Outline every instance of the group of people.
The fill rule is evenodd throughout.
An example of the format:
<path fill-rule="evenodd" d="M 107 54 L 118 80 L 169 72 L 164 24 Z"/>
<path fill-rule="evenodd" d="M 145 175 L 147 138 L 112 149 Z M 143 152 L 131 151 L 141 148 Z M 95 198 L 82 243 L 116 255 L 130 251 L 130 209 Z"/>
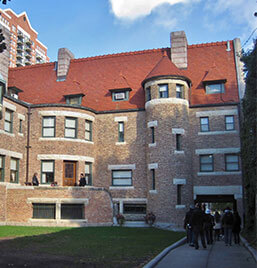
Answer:
<path fill-rule="evenodd" d="M 198 238 L 200 234 L 201 241 L 203 248 L 206 248 L 206 243 L 211 244 L 215 241 L 219 241 L 222 234 L 224 236 L 225 246 L 232 245 L 232 232 L 234 235 L 234 240 L 235 244 L 240 244 L 239 234 L 241 230 L 241 219 L 237 211 L 233 213 L 229 207 L 224 210 L 224 214 L 222 216 L 216 211 L 213 217 L 209 208 L 204 212 L 202 207 L 199 203 L 195 206 L 191 204 L 190 209 L 186 214 L 184 221 L 184 227 L 187 232 L 187 240 L 190 246 L 194 246 L 196 250 L 199 248 Z M 212 234 L 214 230 L 214 235 Z"/>

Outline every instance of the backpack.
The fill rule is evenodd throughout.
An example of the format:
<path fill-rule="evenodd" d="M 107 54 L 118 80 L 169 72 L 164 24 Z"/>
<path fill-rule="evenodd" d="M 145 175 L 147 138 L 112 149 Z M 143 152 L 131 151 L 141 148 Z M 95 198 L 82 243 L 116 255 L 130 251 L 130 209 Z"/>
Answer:
<path fill-rule="evenodd" d="M 224 219 L 223 220 L 224 224 L 228 225 L 232 225 L 233 223 L 233 214 L 230 212 L 229 212 L 224 215 Z"/>

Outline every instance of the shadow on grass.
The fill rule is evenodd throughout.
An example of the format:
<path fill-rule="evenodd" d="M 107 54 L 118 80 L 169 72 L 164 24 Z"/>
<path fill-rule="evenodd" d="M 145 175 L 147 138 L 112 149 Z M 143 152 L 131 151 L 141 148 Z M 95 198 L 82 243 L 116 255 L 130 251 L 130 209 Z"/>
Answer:
<path fill-rule="evenodd" d="M 4 240 L 0 242 L 0 254 L 6 262 L 12 261 L 14 265 L 16 260 L 17 265 L 25 264 L 29 267 L 56 267 L 140 267 L 157 255 L 165 248 L 182 238 L 185 234 L 182 232 L 175 232 L 151 228 L 135 228 L 113 227 L 86 227 L 82 228 L 71 228 L 59 230 L 55 232 L 45 234 L 21 237 L 9 240 Z"/>

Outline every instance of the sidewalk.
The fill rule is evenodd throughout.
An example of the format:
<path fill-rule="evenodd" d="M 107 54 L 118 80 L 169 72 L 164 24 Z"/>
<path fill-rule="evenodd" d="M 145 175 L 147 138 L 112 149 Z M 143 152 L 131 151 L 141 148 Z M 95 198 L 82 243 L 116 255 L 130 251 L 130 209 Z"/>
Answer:
<path fill-rule="evenodd" d="M 257 264 L 252 256 L 249 252 L 242 244 L 240 245 L 225 246 L 224 241 L 218 241 L 213 245 L 208 245 L 206 250 L 201 247 L 201 242 L 199 245 L 199 249 L 197 250 L 193 247 L 191 247 L 187 244 L 185 244 L 172 250 L 159 262 L 153 267 L 160 268 L 256 268 Z"/>

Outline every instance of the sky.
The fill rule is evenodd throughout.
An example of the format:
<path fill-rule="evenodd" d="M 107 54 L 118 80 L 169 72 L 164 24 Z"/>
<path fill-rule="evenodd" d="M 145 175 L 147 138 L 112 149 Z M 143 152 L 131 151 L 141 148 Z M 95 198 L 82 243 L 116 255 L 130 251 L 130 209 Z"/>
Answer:
<path fill-rule="evenodd" d="M 0 2 L 0 9 L 10 8 L 17 14 L 26 12 L 31 25 L 38 33 L 38 40 L 48 48 L 48 55 L 51 61 L 56 61 L 59 48 L 66 47 L 74 54 L 75 58 L 82 58 L 101 55 L 166 47 L 170 47 L 170 33 L 174 31 L 185 31 L 189 45 L 203 43 L 231 40 L 239 37 L 245 51 L 253 46 L 253 38 L 257 38 L 257 17 L 253 16 L 257 9 L 257 0 L 43 0 L 12 0 L 5 5 Z"/>

